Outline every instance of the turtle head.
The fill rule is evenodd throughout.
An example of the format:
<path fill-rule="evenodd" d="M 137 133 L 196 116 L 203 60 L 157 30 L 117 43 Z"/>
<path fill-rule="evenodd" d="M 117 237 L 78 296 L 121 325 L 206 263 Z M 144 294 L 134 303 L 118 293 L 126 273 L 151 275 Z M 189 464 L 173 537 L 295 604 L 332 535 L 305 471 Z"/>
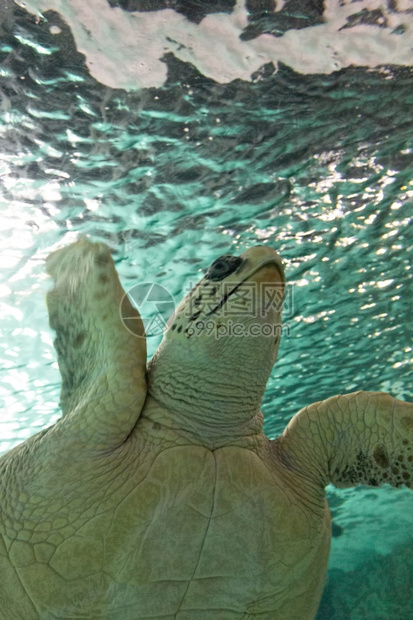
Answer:
<path fill-rule="evenodd" d="M 226 368 L 239 367 L 240 363 L 247 356 L 250 364 L 273 365 L 278 347 L 281 323 L 281 312 L 285 286 L 284 271 L 280 257 L 273 249 L 266 246 L 254 246 L 239 256 L 224 254 L 213 261 L 202 279 L 183 300 L 168 321 L 165 336 L 165 343 L 173 343 L 182 351 L 194 352 L 200 369 L 203 365 L 208 366 L 213 362 L 215 367 L 222 365 Z"/>
<path fill-rule="evenodd" d="M 258 413 L 267 381 L 276 358 L 281 332 L 281 314 L 285 282 L 281 258 L 273 249 L 266 246 L 255 246 L 238 256 L 225 254 L 214 260 L 201 280 L 180 303 L 168 322 L 163 339 L 149 366 L 149 391 L 170 410 L 186 410 L 187 416 L 195 416 L 205 424 L 214 425 L 218 428 L 250 419 Z"/>

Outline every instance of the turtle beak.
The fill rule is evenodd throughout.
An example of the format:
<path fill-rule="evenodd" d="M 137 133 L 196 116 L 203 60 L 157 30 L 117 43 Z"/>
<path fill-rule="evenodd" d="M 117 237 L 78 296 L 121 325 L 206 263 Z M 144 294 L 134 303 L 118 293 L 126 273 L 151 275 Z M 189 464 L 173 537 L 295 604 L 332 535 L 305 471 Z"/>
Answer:
<path fill-rule="evenodd" d="M 267 265 L 271 265 L 275 266 L 283 284 L 285 284 L 285 275 L 282 260 L 279 254 L 271 248 L 267 246 L 258 245 L 248 249 L 247 251 L 240 255 L 240 257 L 243 261 L 240 266 L 236 271 L 237 275 L 241 276 L 241 282 L 242 282 L 248 279 Z M 264 281 L 265 277 L 261 280 Z"/>
<path fill-rule="evenodd" d="M 284 269 L 281 258 L 275 250 L 266 246 L 254 246 L 239 256 L 243 260 L 230 279 L 231 289 L 223 295 L 219 301 L 210 312 L 205 315 L 207 317 L 217 312 L 226 302 L 231 295 L 236 292 L 242 284 L 253 277 L 256 283 L 263 283 L 272 285 L 277 287 L 280 283 L 284 291 L 285 283 Z M 257 274 L 260 270 L 261 274 Z"/>

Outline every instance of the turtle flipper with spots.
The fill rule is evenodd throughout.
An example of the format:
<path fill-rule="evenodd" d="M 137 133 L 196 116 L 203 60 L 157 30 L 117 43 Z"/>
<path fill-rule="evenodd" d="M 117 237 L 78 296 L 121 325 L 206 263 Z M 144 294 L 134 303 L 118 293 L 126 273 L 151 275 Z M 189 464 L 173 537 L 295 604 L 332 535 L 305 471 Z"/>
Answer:
<path fill-rule="evenodd" d="M 316 613 L 325 578 L 331 534 L 330 518 L 324 490 L 329 481 L 338 486 L 391 484 L 412 487 L 413 405 L 384 394 L 360 392 L 331 398 L 303 409 L 292 419 L 282 436 L 272 441 L 265 436 L 260 405 L 279 345 L 284 274 L 280 257 L 269 247 L 255 246 L 237 257 L 225 255 L 214 261 L 198 285 L 184 298 L 169 322 L 162 342 L 146 369 L 145 335 L 139 314 L 126 301 L 107 247 L 84 240 L 50 255 L 46 267 L 56 283 L 47 300 L 62 379 L 61 420 L 0 457 L 0 620 L 76 619 L 103 620 L 238 620 L 310 620 Z"/>

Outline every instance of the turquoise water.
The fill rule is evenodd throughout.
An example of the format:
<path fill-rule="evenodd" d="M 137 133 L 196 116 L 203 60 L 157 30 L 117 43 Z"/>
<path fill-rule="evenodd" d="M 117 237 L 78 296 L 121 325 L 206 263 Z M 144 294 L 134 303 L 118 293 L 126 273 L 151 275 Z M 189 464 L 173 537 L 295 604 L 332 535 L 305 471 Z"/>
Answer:
<path fill-rule="evenodd" d="M 67 26 L 56 15 L 39 21 L 18 8 L 3 21 L 0 39 L 0 90 L 1 380 L 0 449 L 1 453 L 58 419 L 59 375 L 43 298 L 50 284 L 43 272 L 43 259 L 53 249 L 83 234 L 110 244 L 125 289 L 143 281 L 161 283 L 178 303 L 190 283 L 200 278 L 212 260 L 222 253 L 238 253 L 256 243 L 272 245 L 284 257 L 291 293 L 284 320 L 290 331 L 284 338 L 263 404 L 266 431 L 271 438 L 280 433 L 291 416 L 306 404 L 338 393 L 362 389 L 387 391 L 404 400 L 413 400 L 412 300 L 413 196 L 413 70 L 407 67 L 387 66 L 375 71 L 354 66 L 326 75 L 302 75 L 281 63 L 276 71 L 267 65 L 248 82 L 238 79 L 222 85 L 170 54 L 163 58 L 169 74 L 165 85 L 129 92 L 104 86 L 91 76 Z M 411 595 L 413 563 L 412 543 L 413 501 L 409 490 L 359 488 L 342 491 L 328 489 L 334 522 L 334 534 L 328 582 L 318 618 L 341 620 L 413 618 Z M 155 334 L 148 343 L 151 356 L 161 339 Z M 61 29 L 57 37 L 50 32 L 51 22 Z"/>

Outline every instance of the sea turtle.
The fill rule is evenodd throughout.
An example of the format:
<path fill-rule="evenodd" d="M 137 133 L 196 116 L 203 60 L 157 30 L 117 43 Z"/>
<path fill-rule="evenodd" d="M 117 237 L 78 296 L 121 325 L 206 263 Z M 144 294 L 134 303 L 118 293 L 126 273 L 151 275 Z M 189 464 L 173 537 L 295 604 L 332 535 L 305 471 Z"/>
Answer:
<path fill-rule="evenodd" d="M 229 620 L 254 618 L 261 620 L 304 620 L 314 618 L 322 592 L 330 543 L 330 518 L 324 490 L 329 481 L 339 487 L 386 484 L 413 486 L 413 405 L 380 392 L 340 395 L 310 405 L 294 416 L 282 435 L 271 442 L 264 434 L 260 403 L 277 354 L 284 273 L 280 256 L 268 246 L 254 246 L 239 256 L 223 255 L 214 261 L 203 278 L 183 300 L 168 323 L 162 342 L 146 370 L 146 346 L 142 320 L 124 295 L 108 247 L 83 239 L 50 255 L 46 267 L 56 283 L 48 296 L 50 324 L 57 334 L 55 342 L 62 379 L 61 404 L 63 416 L 57 423 L 24 442 L 0 458 L 0 616 L 2 620 L 66 619 L 111 620 Z"/>

